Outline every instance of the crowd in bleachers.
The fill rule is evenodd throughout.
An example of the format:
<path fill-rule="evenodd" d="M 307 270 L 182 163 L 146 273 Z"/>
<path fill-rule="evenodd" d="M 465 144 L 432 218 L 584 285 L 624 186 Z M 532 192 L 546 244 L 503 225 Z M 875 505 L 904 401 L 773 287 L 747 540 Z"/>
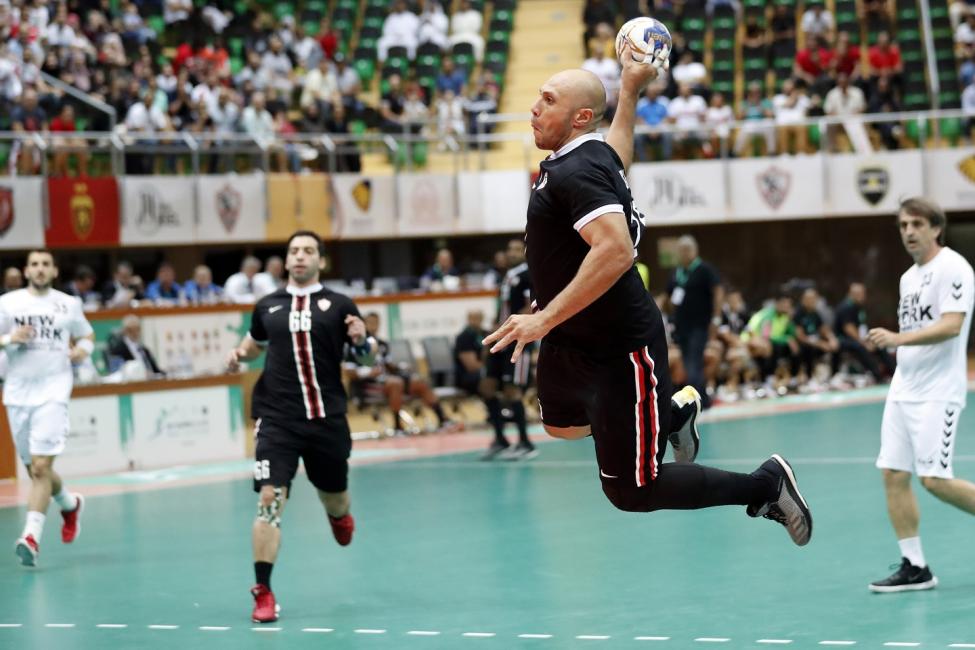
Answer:
<path fill-rule="evenodd" d="M 87 105 L 44 79 L 54 78 L 115 109 L 120 131 L 150 141 L 174 140 L 178 133 L 222 135 L 241 132 L 270 149 L 276 169 L 296 171 L 307 164 L 325 166 L 320 147 L 281 143 L 294 133 L 359 134 L 369 129 L 403 133 L 465 134 L 474 130 L 478 114 L 495 112 L 507 58 L 513 2 L 494 2 L 491 23 L 484 23 L 484 0 L 396 0 L 306 0 L 297 3 L 251 0 L 0 0 L 0 130 L 36 132 L 108 131 L 110 116 Z M 39 153 L 26 143 L 12 151 L 0 151 L 11 172 L 39 173 Z M 128 172 L 149 173 L 165 162 L 130 156 Z M 360 163 L 354 146 L 338 160 L 340 170 L 357 171 Z M 66 153 L 52 171 L 64 174 L 68 168 Z M 88 171 L 86 158 L 75 162 L 80 174 Z"/>
<path fill-rule="evenodd" d="M 872 148 L 893 149 L 916 145 L 920 136 L 916 122 L 874 122 L 866 127 L 855 120 L 831 125 L 823 132 L 806 121 L 825 116 L 840 120 L 858 115 L 959 107 L 975 112 L 975 16 L 970 16 L 968 2 L 957 1 L 951 6 L 959 59 L 957 68 L 949 34 L 946 52 L 939 25 L 949 17 L 947 4 L 931 3 L 941 92 L 935 99 L 928 91 L 918 9 L 915 0 L 834 0 L 835 16 L 822 0 L 767 2 L 763 0 L 630 0 L 587 0 L 584 16 L 586 59 L 583 66 L 602 78 L 612 101 L 619 69 L 613 53 L 613 38 L 620 23 L 636 15 L 652 15 L 668 25 L 673 37 L 670 72 L 649 87 L 638 105 L 638 123 L 649 127 L 672 126 L 675 130 L 638 135 L 635 152 L 641 160 L 721 156 L 723 142 L 731 155 L 812 153 L 822 147 L 834 152 Z M 953 142 L 970 135 L 973 121 L 945 120 L 939 123 L 942 136 Z M 755 123 L 732 132 L 729 124 L 736 120 Z"/>

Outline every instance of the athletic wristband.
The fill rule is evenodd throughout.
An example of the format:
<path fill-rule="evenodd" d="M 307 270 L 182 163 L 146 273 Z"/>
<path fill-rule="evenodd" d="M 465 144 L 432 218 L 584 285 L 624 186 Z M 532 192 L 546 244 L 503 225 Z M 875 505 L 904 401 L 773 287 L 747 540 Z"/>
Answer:
<path fill-rule="evenodd" d="M 83 350 L 89 355 L 91 355 L 94 349 L 94 343 L 90 339 L 84 338 L 76 342 L 75 347 Z"/>
<path fill-rule="evenodd" d="M 6 347 L 10 345 L 11 341 L 11 335 L 7 334 L 0 336 L 0 347 Z"/>

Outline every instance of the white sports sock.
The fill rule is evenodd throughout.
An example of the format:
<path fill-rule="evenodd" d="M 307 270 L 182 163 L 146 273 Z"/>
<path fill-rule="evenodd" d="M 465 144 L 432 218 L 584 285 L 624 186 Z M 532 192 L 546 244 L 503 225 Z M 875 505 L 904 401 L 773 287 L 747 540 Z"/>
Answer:
<path fill-rule="evenodd" d="M 41 540 L 41 537 L 46 516 L 44 513 L 33 511 L 28 511 L 23 536 L 32 535 L 35 541 L 39 544 Z"/>
<path fill-rule="evenodd" d="M 78 504 L 78 501 L 74 494 L 70 493 L 67 489 L 62 486 L 62 490 L 57 494 L 52 497 L 62 511 L 69 512 L 75 510 Z"/>
<path fill-rule="evenodd" d="M 898 541 L 902 556 L 909 560 L 912 565 L 916 567 L 923 568 L 927 566 L 922 549 L 920 536 L 902 539 Z"/>

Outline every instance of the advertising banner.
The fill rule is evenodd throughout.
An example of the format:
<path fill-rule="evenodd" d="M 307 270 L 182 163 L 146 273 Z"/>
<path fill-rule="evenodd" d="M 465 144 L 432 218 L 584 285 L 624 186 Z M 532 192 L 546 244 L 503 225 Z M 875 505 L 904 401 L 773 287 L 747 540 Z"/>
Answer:
<path fill-rule="evenodd" d="M 265 192 L 265 177 L 260 174 L 239 175 L 229 174 L 198 177 L 197 195 L 198 203 L 198 216 L 197 241 L 201 243 L 207 242 L 224 243 L 234 241 L 263 241 L 265 237 L 265 218 L 267 211 Z"/>
<path fill-rule="evenodd" d="M 435 336 L 445 336 L 453 343 L 457 335 L 463 330 L 467 323 L 467 313 L 475 308 L 484 312 L 486 325 L 493 323 L 496 317 L 497 303 L 494 297 L 469 297 L 450 300 L 414 300 L 390 304 L 387 311 L 388 333 L 391 338 L 404 338 L 409 340 L 417 357 L 423 357 L 421 341 L 424 337 Z"/>
<path fill-rule="evenodd" d="M 640 163 L 632 165 L 629 172 L 629 181 L 633 198 L 639 210 L 645 215 L 647 226 L 692 224 L 727 221 L 725 165 L 722 161 L 690 161 L 665 163 Z"/>
<path fill-rule="evenodd" d="M 450 174 L 418 173 L 403 173 L 398 176 L 399 221 L 397 230 L 399 235 L 441 235 L 451 233 L 455 230 L 454 224 L 457 213 L 454 176 Z"/>
<path fill-rule="evenodd" d="M 117 396 L 104 396 L 76 399 L 69 401 L 69 411 L 70 431 L 64 453 L 58 457 L 57 466 L 58 472 L 65 476 L 123 471 L 128 468 L 128 456 L 121 436 L 118 400 Z"/>
<path fill-rule="evenodd" d="M 395 178 L 391 176 L 364 176 L 356 174 L 330 174 L 333 201 L 332 226 L 334 237 L 342 239 L 350 239 L 370 237 L 393 237 L 397 235 L 396 226 Z"/>
<path fill-rule="evenodd" d="M 331 202 L 329 194 L 329 179 L 327 174 L 320 173 L 304 174 L 290 174 L 277 173 L 267 175 L 268 206 L 269 211 L 265 235 L 266 241 L 285 241 L 289 235 L 298 230 L 312 230 L 324 238 L 331 238 Z"/>
<path fill-rule="evenodd" d="M 45 244 L 50 247 L 90 247 L 113 246 L 118 244 L 120 223 L 118 186 L 114 177 L 80 179 L 68 178 L 47 179 L 48 187 L 49 223 L 45 233 Z"/>
<path fill-rule="evenodd" d="M 879 152 L 868 155 L 844 154 L 830 155 L 825 173 L 828 190 L 828 214 L 839 216 L 866 214 L 893 214 L 903 198 L 924 194 L 923 182 L 922 153 L 916 149 L 905 151 Z"/>
<path fill-rule="evenodd" d="M 250 321 L 250 313 L 236 311 L 198 314 L 186 314 L 170 316 L 147 316 L 142 320 L 143 342 L 153 353 L 162 369 L 168 373 L 179 376 L 218 374 L 225 370 L 227 351 L 234 348 L 246 334 Z"/>
<path fill-rule="evenodd" d="M 526 223 L 526 215 L 531 185 L 530 177 L 526 171 L 507 171 L 463 172 L 458 175 L 459 218 L 455 222 L 455 232 L 462 233 L 492 232 L 524 232 Z"/>
<path fill-rule="evenodd" d="M 731 217 L 737 221 L 768 220 L 823 216 L 825 210 L 823 172 L 824 161 L 821 155 L 803 156 L 782 156 L 775 158 L 736 160 L 730 165 L 731 174 L 728 188 L 732 206 Z"/>
<path fill-rule="evenodd" d="M 39 178 L 14 178 L 0 177 L 0 249 L 24 249 L 44 246 L 43 180 Z"/>
<path fill-rule="evenodd" d="M 182 177 L 141 176 L 126 176 L 122 182 L 123 209 L 121 231 L 121 245 L 191 244 L 196 240 L 195 195 L 196 184 L 193 179 Z"/>
<path fill-rule="evenodd" d="M 230 387 L 219 386 L 179 390 L 139 393 L 131 395 L 133 426 L 130 454 L 137 469 L 178 464 L 196 463 L 211 460 L 225 460 L 243 457 L 244 449 L 242 421 L 238 416 L 231 416 L 231 407 L 240 408 L 239 399 L 235 398 Z"/>
<path fill-rule="evenodd" d="M 972 210 L 975 206 L 975 147 L 937 150 L 928 150 L 924 152 L 925 178 L 928 186 L 926 194 L 938 201 L 944 210 Z"/>

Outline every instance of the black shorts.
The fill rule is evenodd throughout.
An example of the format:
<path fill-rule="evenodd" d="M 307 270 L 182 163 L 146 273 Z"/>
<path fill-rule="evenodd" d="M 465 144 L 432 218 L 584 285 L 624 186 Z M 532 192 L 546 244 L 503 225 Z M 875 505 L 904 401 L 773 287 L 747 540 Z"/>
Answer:
<path fill-rule="evenodd" d="M 289 488 L 298 468 L 299 457 L 303 462 L 308 479 L 317 489 L 331 493 L 344 492 L 348 486 L 348 461 L 351 451 L 351 435 L 347 418 L 343 414 L 314 420 L 259 418 L 255 425 L 256 447 L 255 451 L 254 490 L 258 493 L 263 485 Z"/>
<path fill-rule="evenodd" d="M 510 385 L 525 388 L 531 384 L 532 370 L 532 359 L 533 345 L 527 345 L 515 363 L 510 360 L 514 351 L 515 343 L 505 349 L 489 355 L 486 362 L 485 373 L 487 377 L 493 378 L 502 386 Z"/>
<path fill-rule="evenodd" d="M 670 426 L 672 389 L 667 359 L 667 344 L 662 336 L 631 353 L 600 358 L 572 349 L 557 346 L 543 340 L 539 355 L 537 372 L 539 406 L 543 423 L 554 427 L 591 426 L 601 478 L 615 484 L 648 485 L 656 476 L 664 455 Z"/>

